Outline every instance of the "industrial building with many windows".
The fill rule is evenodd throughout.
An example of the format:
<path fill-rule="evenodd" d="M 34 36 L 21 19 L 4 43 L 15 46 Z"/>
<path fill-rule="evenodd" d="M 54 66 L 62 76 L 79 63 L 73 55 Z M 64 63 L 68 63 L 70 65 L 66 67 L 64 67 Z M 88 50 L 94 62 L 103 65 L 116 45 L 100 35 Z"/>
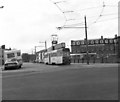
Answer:
<path fill-rule="evenodd" d="M 120 36 L 115 35 L 115 37 L 113 38 L 103 38 L 103 37 L 102 35 L 100 39 L 89 39 L 88 42 L 88 54 L 89 62 L 94 63 L 118 63 L 119 61 L 118 59 L 119 55 L 118 57 L 119 47 L 119 42 Z M 71 57 L 71 61 L 75 63 L 79 63 L 83 62 L 82 63 L 86 62 L 86 50 L 87 52 L 86 41 L 84 40 L 71 40 L 71 55 L 74 55 L 72 56 Z"/>

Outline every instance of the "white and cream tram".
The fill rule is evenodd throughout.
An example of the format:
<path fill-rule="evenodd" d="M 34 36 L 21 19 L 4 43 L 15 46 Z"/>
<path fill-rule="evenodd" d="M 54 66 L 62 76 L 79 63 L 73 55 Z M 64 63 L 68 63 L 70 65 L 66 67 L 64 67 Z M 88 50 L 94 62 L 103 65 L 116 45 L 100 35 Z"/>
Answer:
<path fill-rule="evenodd" d="M 47 64 L 70 64 L 71 62 L 70 56 L 70 52 L 69 48 L 60 48 L 62 49 L 53 50 L 45 53 L 44 56 L 44 63 Z"/>

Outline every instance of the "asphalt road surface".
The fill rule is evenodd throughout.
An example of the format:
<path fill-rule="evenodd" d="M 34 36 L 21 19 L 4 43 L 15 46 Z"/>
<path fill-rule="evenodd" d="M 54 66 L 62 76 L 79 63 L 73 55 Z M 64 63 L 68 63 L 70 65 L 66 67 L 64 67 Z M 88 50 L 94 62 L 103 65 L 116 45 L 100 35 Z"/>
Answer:
<path fill-rule="evenodd" d="M 24 63 L 22 69 L 2 71 L 2 77 L 0 77 L 2 80 L 2 99 L 5 100 L 117 100 L 118 98 L 118 65 L 116 64 L 89 64 L 91 65 L 81 64 L 61 65 L 62 66 L 50 65 L 28 63 Z"/>

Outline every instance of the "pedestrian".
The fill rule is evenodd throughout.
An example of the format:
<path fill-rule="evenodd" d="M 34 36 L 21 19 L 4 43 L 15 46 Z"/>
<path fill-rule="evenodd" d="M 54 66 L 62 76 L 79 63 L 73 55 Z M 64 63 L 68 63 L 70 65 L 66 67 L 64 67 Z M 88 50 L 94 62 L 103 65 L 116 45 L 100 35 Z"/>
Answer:
<path fill-rule="evenodd" d="M 95 63 L 95 55 L 93 58 L 93 63 Z"/>
<path fill-rule="evenodd" d="M 82 57 L 82 63 L 84 63 L 84 57 Z"/>

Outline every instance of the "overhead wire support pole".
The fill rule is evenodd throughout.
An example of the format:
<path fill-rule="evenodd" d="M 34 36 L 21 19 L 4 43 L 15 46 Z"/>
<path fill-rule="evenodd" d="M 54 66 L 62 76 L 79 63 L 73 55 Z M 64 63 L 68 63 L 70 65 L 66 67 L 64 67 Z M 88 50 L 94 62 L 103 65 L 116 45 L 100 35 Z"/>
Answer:
<path fill-rule="evenodd" d="M 86 47 L 86 54 L 87 64 L 89 64 L 89 56 L 88 47 L 88 43 L 87 30 L 87 25 L 86 16 L 84 17 L 85 21 L 85 33 L 86 39 L 85 37 Z"/>
<path fill-rule="evenodd" d="M 84 27 L 63 27 L 66 28 L 86 28 Z"/>

